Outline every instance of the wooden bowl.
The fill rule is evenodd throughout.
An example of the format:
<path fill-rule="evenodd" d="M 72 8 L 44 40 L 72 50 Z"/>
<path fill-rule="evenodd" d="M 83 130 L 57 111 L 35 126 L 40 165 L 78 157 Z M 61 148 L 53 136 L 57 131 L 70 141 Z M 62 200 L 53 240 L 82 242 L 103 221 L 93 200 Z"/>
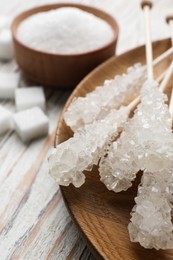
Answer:
<path fill-rule="evenodd" d="M 24 12 L 15 18 L 12 25 L 12 30 L 13 38 L 16 60 L 19 66 L 24 73 L 31 79 L 37 82 L 46 86 L 50 86 L 60 88 L 68 88 L 75 87 L 78 82 L 87 74 L 94 68 L 101 63 L 115 54 L 115 50 L 119 31 L 117 23 L 110 15 L 98 9 L 91 7 L 83 5 L 77 4 L 54 4 L 38 7 Z M 20 42 L 20 41 L 17 37 L 17 29 L 21 22 L 30 16 L 37 13 L 47 11 L 54 9 L 60 8 L 63 7 L 75 7 L 83 10 L 87 12 L 91 13 L 100 18 L 106 21 L 112 27 L 114 34 L 113 39 L 106 45 L 93 51 L 88 52 L 86 53 L 69 55 L 59 54 L 54 54 L 48 53 L 34 49 Z"/>
<path fill-rule="evenodd" d="M 80 229 L 83 236 L 91 250 L 97 259 L 122 260 L 141 260 L 145 259 L 150 260 L 173 260 L 173 250 L 149 250 L 142 248 L 139 244 L 130 242 L 127 226 L 130 220 L 130 213 L 134 203 L 134 198 L 137 192 L 137 184 L 139 184 L 140 176 L 138 178 L 132 188 L 125 192 L 117 193 L 107 190 L 103 183 L 100 182 L 98 174 L 97 167 L 96 167 L 90 172 L 86 173 L 86 182 L 82 187 L 76 188 L 71 185 L 68 187 L 61 187 L 64 199 L 72 217 Z M 121 74 L 125 72 L 128 67 L 137 62 L 145 63 L 145 49 L 144 46 L 130 51 L 120 56 L 111 58 L 88 75 L 76 88 L 67 102 L 64 111 L 65 111 L 74 97 L 83 96 L 94 89 L 98 85 L 103 84 L 104 80 L 113 78 L 117 74 Z M 55 144 L 58 144 L 66 140 L 71 136 L 71 132 L 64 122 L 62 113 L 58 126 L 56 134 Z M 170 48 L 171 44 L 170 40 L 163 40 L 153 44 L 154 58 L 169 48 Z M 160 72 L 167 68 L 170 63 L 169 59 L 157 67 L 155 74 L 156 78 Z M 173 83 L 173 79 L 170 85 L 170 87 Z"/>

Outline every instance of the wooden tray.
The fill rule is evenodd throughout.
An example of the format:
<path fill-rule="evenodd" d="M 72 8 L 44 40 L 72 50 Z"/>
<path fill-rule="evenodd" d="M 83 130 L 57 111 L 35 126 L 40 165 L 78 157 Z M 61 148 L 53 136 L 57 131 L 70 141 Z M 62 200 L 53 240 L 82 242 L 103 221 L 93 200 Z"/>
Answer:
<path fill-rule="evenodd" d="M 127 227 L 130 217 L 130 213 L 134 203 L 134 197 L 137 191 L 137 185 L 140 180 L 139 176 L 133 187 L 127 191 L 116 194 L 107 190 L 103 184 L 99 180 L 97 169 L 95 166 L 91 173 L 86 173 L 86 183 L 80 188 L 75 188 L 71 185 L 68 187 L 61 187 L 62 192 L 67 206 L 72 217 L 79 227 L 86 241 L 92 252 L 96 257 L 96 259 L 110 259 L 114 260 L 118 259 L 131 260 L 155 259 L 160 260 L 173 260 L 173 250 L 160 251 L 152 250 L 147 250 L 143 248 L 138 244 L 130 242 Z M 97 86 L 103 83 L 105 79 L 111 79 L 117 74 L 121 74 L 126 71 L 127 68 L 137 62 L 145 63 L 145 49 L 143 46 L 130 51 L 118 57 L 114 57 L 109 60 L 97 68 L 92 72 L 79 84 L 70 97 L 65 107 L 65 110 L 67 108 L 74 97 L 82 96 L 91 91 Z M 62 114 L 57 130 L 55 143 L 57 144 L 64 141 L 70 137 L 72 133 L 68 127 L 64 123 Z M 171 47 L 169 39 L 157 42 L 155 42 L 153 46 L 155 57 Z M 169 59 L 158 67 L 155 73 L 156 76 L 170 64 L 170 59 Z"/>

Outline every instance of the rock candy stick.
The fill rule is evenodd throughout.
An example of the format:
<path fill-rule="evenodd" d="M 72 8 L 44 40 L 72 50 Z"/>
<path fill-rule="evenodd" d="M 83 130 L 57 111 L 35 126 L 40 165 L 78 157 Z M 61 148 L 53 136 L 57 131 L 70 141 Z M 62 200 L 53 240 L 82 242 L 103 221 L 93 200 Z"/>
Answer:
<path fill-rule="evenodd" d="M 112 110 L 104 119 L 96 121 L 91 124 L 87 125 L 75 132 L 74 136 L 59 145 L 53 149 L 52 153 L 49 158 L 49 164 L 50 174 L 55 180 L 58 184 L 62 185 L 67 186 L 71 183 L 77 187 L 81 186 L 85 181 L 85 176 L 83 173 L 84 170 L 91 170 L 93 165 L 98 163 L 99 158 L 105 154 L 108 146 L 120 131 L 122 131 L 122 128 L 128 117 L 128 111 L 127 107 L 123 107 L 119 110 Z"/>
<path fill-rule="evenodd" d="M 117 141 L 112 143 L 109 149 L 107 157 L 103 157 L 100 162 L 99 167 L 99 171 L 102 182 L 106 185 L 108 189 L 117 192 L 128 189 L 132 184 L 132 182 L 135 178 L 137 173 L 140 169 L 144 169 L 150 166 L 146 164 L 149 164 L 148 159 L 150 162 L 150 157 L 154 159 L 154 152 L 160 140 L 160 134 L 158 131 L 163 128 L 167 129 L 171 127 L 171 121 L 168 113 L 166 113 L 167 109 L 167 105 L 165 103 L 166 99 L 166 95 L 162 94 L 158 89 L 158 86 L 155 81 L 147 81 L 143 87 L 140 98 L 141 102 L 138 106 L 133 117 L 125 124 L 124 129 L 120 137 Z"/>
<path fill-rule="evenodd" d="M 138 188 L 138 194 L 135 200 L 136 204 L 133 208 L 131 214 L 131 221 L 128 226 L 131 242 L 139 242 L 142 246 L 146 248 L 165 249 L 173 249 L 173 233 L 172 212 L 173 208 L 172 204 L 173 198 L 173 176 L 172 172 L 173 166 L 173 136 L 171 128 L 167 125 L 162 131 L 162 134 L 160 140 L 160 145 L 154 153 L 156 159 L 156 153 L 158 153 L 157 160 L 152 161 L 152 167 L 150 171 L 146 170 L 144 172 L 141 181 L 141 183 Z M 173 89 L 170 102 L 169 109 L 172 119 L 173 117 Z M 154 167 L 154 163 L 156 164 Z"/>
<path fill-rule="evenodd" d="M 146 78 L 144 71 L 145 71 L 145 68 L 139 64 L 137 64 L 132 67 L 128 68 L 127 73 L 120 76 L 116 76 L 114 79 L 105 81 L 103 86 L 98 87 L 93 91 L 89 93 L 84 97 L 79 97 L 73 100 L 71 104 L 68 108 L 64 115 L 64 119 L 66 123 L 74 132 L 81 127 L 85 126 L 84 125 L 92 123 L 94 120 L 103 119 L 109 112 L 113 108 L 117 109 L 125 102 L 130 102 L 132 97 L 138 96 L 141 85 L 145 80 Z"/>

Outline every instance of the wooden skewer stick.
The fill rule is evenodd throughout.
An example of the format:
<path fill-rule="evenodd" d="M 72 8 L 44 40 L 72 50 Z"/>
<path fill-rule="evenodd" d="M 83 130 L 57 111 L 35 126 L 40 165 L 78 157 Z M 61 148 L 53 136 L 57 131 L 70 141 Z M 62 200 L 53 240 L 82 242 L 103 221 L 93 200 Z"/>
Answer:
<path fill-rule="evenodd" d="M 128 104 L 127 108 L 128 110 L 128 114 L 129 114 L 135 110 L 137 106 L 140 102 L 140 97 L 139 96 L 137 97 L 132 101 Z"/>
<path fill-rule="evenodd" d="M 172 61 L 169 67 L 166 72 L 166 74 L 163 80 L 160 85 L 160 90 L 163 91 L 164 91 L 165 87 L 165 85 L 166 87 L 173 73 L 173 61 Z"/>
<path fill-rule="evenodd" d="M 166 22 L 169 24 L 170 28 L 171 37 L 172 45 L 173 47 L 173 15 L 171 16 L 167 16 L 166 18 Z"/>
<path fill-rule="evenodd" d="M 172 120 L 173 118 L 173 88 L 172 88 L 170 101 L 169 104 L 169 111 L 171 115 Z"/>
<path fill-rule="evenodd" d="M 173 16 L 168 16 L 166 17 L 166 21 L 170 26 L 171 35 L 172 47 L 173 45 Z M 159 77 L 159 82 L 165 77 L 166 73 L 166 71 L 162 73 Z M 153 66 L 156 61 L 156 64 L 159 60 L 161 56 L 159 56 L 158 59 L 156 58 L 153 63 Z"/>
<path fill-rule="evenodd" d="M 150 1 L 142 1 L 141 6 L 144 11 L 145 18 L 146 38 L 146 51 L 147 67 L 148 79 L 153 79 L 153 66 L 157 64 L 161 61 L 164 56 L 165 58 L 165 53 L 160 56 L 153 62 L 153 57 L 152 46 L 150 24 L 150 18 L 149 13 L 150 15 L 150 10 L 152 7 L 152 2 Z M 172 60 L 171 64 L 167 70 L 161 74 L 159 78 L 157 79 L 158 83 L 163 77 L 163 80 L 159 87 L 159 90 L 163 92 L 164 92 L 171 77 L 173 73 L 173 62 Z M 135 99 L 127 106 L 129 114 L 130 113 L 134 111 L 134 110 L 140 102 L 140 98 L 139 96 Z M 172 44 L 173 42 L 173 17 L 172 19 Z M 173 112 L 173 103 L 171 107 L 171 108 Z M 166 53 L 169 53 L 169 49 L 168 52 Z"/>
<path fill-rule="evenodd" d="M 166 74 L 167 69 L 163 72 L 162 72 L 156 80 L 159 84 L 164 78 Z"/>
<path fill-rule="evenodd" d="M 144 13 L 145 30 L 146 38 L 146 59 L 147 69 L 148 79 L 153 79 L 153 58 L 152 43 L 151 36 L 150 19 L 150 9 L 152 8 L 152 4 L 151 1 L 142 1 L 141 4 L 142 9 Z"/>
<path fill-rule="evenodd" d="M 146 57 L 147 69 L 148 79 L 153 79 L 153 57 L 152 44 L 151 37 L 150 20 L 150 9 L 152 8 L 152 4 L 151 1 L 142 1 L 141 3 L 141 7 L 144 13 L 145 28 L 146 38 Z M 131 102 L 128 106 L 129 110 L 130 111 L 134 110 L 140 101 L 140 99 L 138 96 L 136 99 Z"/>
<path fill-rule="evenodd" d="M 170 20 L 169 24 L 170 26 L 171 36 L 172 46 L 173 44 L 173 18 L 172 20 Z"/>
<path fill-rule="evenodd" d="M 153 66 L 156 66 L 157 65 L 165 59 L 171 56 L 172 53 L 173 55 L 173 47 L 172 47 L 163 53 L 153 61 Z"/>
<path fill-rule="evenodd" d="M 171 37 L 172 47 L 173 45 L 173 16 L 170 16 L 166 17 L 166 20 L 170 27 Z M 173 117 L 173 88 L 172 88 L 170 100 L 169 105 L 169 111 L 171 115 L 172 119 Z"/>

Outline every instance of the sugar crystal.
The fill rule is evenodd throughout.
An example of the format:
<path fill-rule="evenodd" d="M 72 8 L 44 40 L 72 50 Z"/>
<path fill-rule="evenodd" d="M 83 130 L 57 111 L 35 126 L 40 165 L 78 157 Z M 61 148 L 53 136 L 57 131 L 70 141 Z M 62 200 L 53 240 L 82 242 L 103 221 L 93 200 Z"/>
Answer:
<path fill-rule="evenodd" d="M 169 113 L 167 105 L 165 103 L 167 96 L 160 92 L 156 83 L 151 81 L 152 82 L 146 82 L 141 93 L 141 104 L 139 104 L 137 109 L 133 118 L 126 123 L 124 130 L 119 139 L 111 145 L 107 157 L 103 157 L 100 162 L 99 171 L 100 171 L 101 181 L 104 182 L 108 189 L 117 192 L 128 189 L 132 185 L 132 181 L 135 179 L 137 171 L 146 169 L 149 171 L 165 169 L 165 165 L 169 165 L 169 156 L 172 157 L 170 144 L 168 145 L 172 139 L 171 126 L 171 117 Z"/>
<path fill-rule="evenodd" d="M 145 79 L 145 68 L 140 65 L 141 64 L 137 64 L 127 70 L 127 74 L 120 76 L 116 76 L 114 79 L 105 81 L 103 86 L 98 87 L 93 91 L 89 93 L 84 97 L 79 97 L 74 99 L 68 108 L 64 115 L 64 119 L 66 123 L 74 132 L 78 129 L 86 124 L 92 123 L 95 120 L 104 118 L 109 112 L 112 108 L 118 109 L 122 104 L 126 102 L 130 102 L 132 97 L 136 97 L 139 93 L 141 87 Z"/>
<path fill-rule="evenodd" d="M 58 184 L 62 185 L 67 186 L 71 183 L 77 187 L 81 186 L 85 182 L 85 177 L 83 173 L 84 170 L 91 170 L 93 165 L 98 163 L 100 157 L 105 155 L 110 144 L 115 136 L 121 131 L 124 124 L 127 119 L 128 115 L 128 111 L 125 106 L 118 110 L 112 110 L 104 119 L 96 121 L 81 128 L 76 132 L 73 137 L 62 143 L 57 146 L 52 152 L 49 158 L 50 175 L 55 179 Z"/>
<path fill-rule="evenodd" d="M 173 224 L 171 220 L 172 216 L 173 185 L 172 166 L 170 170 L 162 170 L 158 172 L 149 172 L 145 171 L 142 178 L 141 183 L 138 189 L 138 194 L 135 199 L 136 205 L 133 207 L 131 215 L 131 221 L 128 227 L 131 241 L 134 242 L 139 242 L 142 246 L 146 248 L 165 249 L 173 249 Z M 147 180 L 150 179 L 150 182 Z"/>

